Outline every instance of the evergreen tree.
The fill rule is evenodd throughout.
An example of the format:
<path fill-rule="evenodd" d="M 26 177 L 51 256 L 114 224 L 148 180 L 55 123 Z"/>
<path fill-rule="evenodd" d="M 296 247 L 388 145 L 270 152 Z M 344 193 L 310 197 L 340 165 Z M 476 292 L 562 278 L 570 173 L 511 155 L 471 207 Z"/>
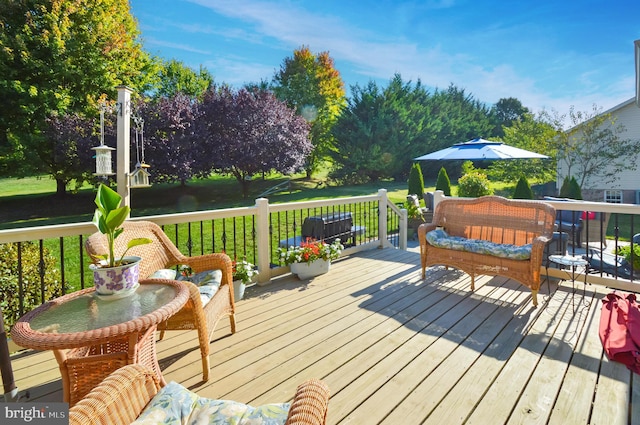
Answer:
<path fill-rule="evenodd" d="M 573 199 L 579 199 L 579 200 L 583 199 L 581 194 L 581 190 L 580 186 L 575 177 L 571 177 L 570 181 L 569 182 L 569 197 Z"/>
<path fill-rule="evenodd" d="M 564 180 L 559 193 L 559 196 L 565 198 L 569 198 L 570 196 L 570 180 L 569 176 L 565 176 Z"/>
<path fill-rule="evenodd" d="M 417 195 L 419 199 L 423 196 L 424 190 L 424 181 L 420 165 L 417 162 L 412 165 L 409 176 L 408 185 L 408 193 L 409 195 L 413 194 Z"/>
<path fill-rule="evenodd" d="M 534 196 L 530 186 L 527 180 L 524 176 L 521 176 L 516 185 L 513 195 L 513 199 L 534 199 Z"/>
<path fill-rule="evenodd" d="M 450 180 L 447 173 L 445 168 L 441 167 L 437 178 L 435 190 L 442 190 L 445 196 L 451 196 L 451 187 Z"/>

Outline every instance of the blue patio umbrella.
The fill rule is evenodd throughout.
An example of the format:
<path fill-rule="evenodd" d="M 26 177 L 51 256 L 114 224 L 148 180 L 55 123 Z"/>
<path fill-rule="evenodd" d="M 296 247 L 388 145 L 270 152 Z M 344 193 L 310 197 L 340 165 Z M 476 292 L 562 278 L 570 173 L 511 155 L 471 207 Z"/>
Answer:
<path fill-rule="evenodd" d="M 432 160 L 493 160 L 516 159 L 548 159 L 548 156 L 507 145 L 502 142 L 490 141 L 481 138 L 477 138 L 467 142 L 454 144 L 453 146 L 421 156 L 414 158 L 415 161 Z"/>

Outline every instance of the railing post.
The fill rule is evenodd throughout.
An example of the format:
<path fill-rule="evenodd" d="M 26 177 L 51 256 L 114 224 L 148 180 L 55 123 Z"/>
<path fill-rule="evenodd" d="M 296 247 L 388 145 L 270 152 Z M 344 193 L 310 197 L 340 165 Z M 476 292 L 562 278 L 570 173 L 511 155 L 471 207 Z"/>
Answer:
<path fill-rule="evenodd" d="M 258 198 L 256 201 L 256 210 L 257 231 L 256 240 L 258 275 L 258 284 L 261 285 L 269 282 L 271 277 L 270 264 L 270 234 L 269 229 L 270 225 L 269 220 L 269 204 L 267 198 Z"/>
<path fill-rule="evenodd" d="M 399 224 L 399 249 L 407 251 L 408 217 L 408 211 L 405 209 L 401 209 L 401 212 Z"/>
<path fill-rule="evenodd" d="M 443 191 L 441 190 L 437 190 L 434 192 L 433 203 L 433 211 L 435 211 L 435 209 L 438 203 L 442 200 L 446 198 Z"/>
<path fill-rule="evenodd" d="M 387 189 L 379 189 L 378 194 L 379 199 L 378 202 L 379 218 L 378 229 L 378 235 L 380 248 L 384 248 L 387 240 L 388 229 L 387 228 L 387 204 L 388 200 L 387 195 Z"/>

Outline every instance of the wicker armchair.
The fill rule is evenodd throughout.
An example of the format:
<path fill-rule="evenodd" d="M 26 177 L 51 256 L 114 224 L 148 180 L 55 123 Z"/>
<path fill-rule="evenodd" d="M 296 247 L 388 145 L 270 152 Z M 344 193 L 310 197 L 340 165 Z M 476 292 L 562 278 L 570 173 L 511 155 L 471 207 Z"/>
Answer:
<path fill-rule="evenodd" d="M 218 253 L 189 257 L 184 256 L 176 247 L 159 226 L 152 222 L 146 221 L 128 221 L 123 224 L 124 231 L 115 241 L 115 250 L 117 255 L 123 252 L 129 240 L 134 238 L 145 237 L 151 239 L 153 243 L 135 247 L 129 250 L 128 254 L 143 257 L 140 266 L 140 279 L 145 279 L 159 269 L 169 268 L 181 264 L 189 265 L 196 272 L 217 269 L 222 270 L 222 281 L 219 289 L 211 300 L 203 307 L 197 286 L 189 282 L 190 299 L 182 309 L 168 320 L 157 326 L 162 333 L 166 330 L 184 330 L 193 329 L 198 331 L 199 344 L 201 353 L 203 370 L 203 380 L 207 382 L 209 375 L 209 345 L 212 334 L 219 320 L 225 316 L 230 316 L 231 334 L 236 331 L 232 276 L 232 261 L 226 254 Z M 108 252 L 105 235 L 98 232 L 89 237 L 85 244 L 86 251 L 95 260 L 94 256 Z"/>
<path fill-rule="evenodd" d="M 161 385 L 153 372 L 139 365 L 127 365 L 114 372 L 95 388 L 83 399 L 70 409 L 69 415 L 70 425 L 98 425 L 129 424 L 136 420 L 149 402 L 160 389 Z M 326 423 L 329 397 L 329 390 L 324 382 L 317 380 L 309 380 L 299 385 L 292 402 L 285 425 L 322 425 Z"/>

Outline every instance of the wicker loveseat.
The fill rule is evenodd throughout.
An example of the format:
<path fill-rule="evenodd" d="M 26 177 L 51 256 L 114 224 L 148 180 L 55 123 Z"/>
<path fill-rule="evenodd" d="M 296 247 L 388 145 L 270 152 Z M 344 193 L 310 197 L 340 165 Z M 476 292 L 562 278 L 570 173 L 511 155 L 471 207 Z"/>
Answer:
<path fill-rule="evenodd" d="M 69 425 L 102 425 L 129 424 L 136 421 L 153 399 L 163 388 L 154 373 L 145 367 L 136 364 L 125 366 L 115 371 L 69 410 Z M 287 413 L 285 409 L 286 420 L 285 425 L 322 425 L 326 423 L 329 395 L 329 388 L 320 380 L 309 380 L 299 385 Z M 204 404 L 208 401 L 217 402 L 217 400 L 201 399 L 179 407 L 178 416 L 190 415 L 196 406 Z M 154 407 L 167 408 L 167 414 L 164 419 L 170 422 L 171 408 L 175 406 L 176 400 L 162 400 Z M 162 412 L 154 411 L 152 417 L 145 418 L 144 423 L 168 423 L 161 420 Z M 242 411 L 242 406 L 235 405 L 233 411 Z M 210 413 L 215 410 L 210 407 L 206 413 Z M 168 385 L 178 385 L 172 382 Z"/>
<path fill-rule="evenodd" d="M 552 239 L 555 217 L 554 207 L 542 202 L 518 200 L 511 200 L 496 196 L 487 196 L 475 199 L 448 198 L 439 202 L 435 209 L 432 223 L 421 225 L 418 230 L 421 255 L 422 277 L 425 277 L 426 266 L 438 264 L 455 267 L 471 275 L 471 289 L 475 290 L 474 283 L 475 275 L 500 275 L 514 279 L 531 289 L 533 305 L 537 307 L 537 295 L 540 285 L 540 272 L 545 244 Z M 428 241 L 440 231 L 460 243 L 452 248 L 437 247 Z M 503 251 L 513 251 L 516 255 L 510 256 L 510 252 L 503 257 Z M 473 251 L 466 251 L 468 244 Z M 478 245 L 482 250 L 475 249 Z"/>

